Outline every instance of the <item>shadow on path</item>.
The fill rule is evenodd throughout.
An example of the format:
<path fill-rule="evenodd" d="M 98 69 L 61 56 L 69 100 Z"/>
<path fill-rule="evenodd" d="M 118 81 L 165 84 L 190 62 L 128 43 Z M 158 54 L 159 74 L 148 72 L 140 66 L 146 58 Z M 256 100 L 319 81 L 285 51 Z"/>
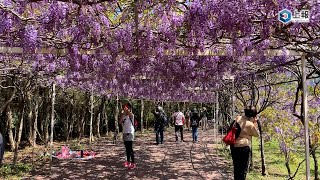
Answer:
<path fill-rule="evenodd" d="M 54 160 L 51 165 L 44 166 L 37 169 L 30 178 L 35 179 L 102 179 L 118 180 L 123 179 L 161 179 L 165 180 L 170 179 L 232 179 L 231 170 L 228 161 L 217 155 L 215 149 L 216 145 L 213 142 L 213 133 L 211 130 L 203 132 L 201 129 L 199 134 L 201 139 L 199 143 L 192 143 L 191 132 L 185 131 L 185 138 L 186 142 L 174 142 L 174 132 L 165 132 L 166 144 L 160 145 L 154 145 L 154 136 L 152 133 L 147 137 L 139 137 L 134 144 L 135 158 L 137 168 L 133 170 L 129 170 L 121 166 L 125 159 L 125 149 L 123 143 L 113 144 L 111 141 L 101 140 L 94 145 L 92 149 L 98 153 L 94 159 L 88 160 Z"/>

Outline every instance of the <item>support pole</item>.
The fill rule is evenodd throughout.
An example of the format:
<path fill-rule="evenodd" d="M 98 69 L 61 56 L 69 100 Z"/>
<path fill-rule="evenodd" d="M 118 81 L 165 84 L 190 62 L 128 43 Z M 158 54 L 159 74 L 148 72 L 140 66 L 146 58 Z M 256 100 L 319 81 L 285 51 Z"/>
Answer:
<path fill-rule="evenodd" d="M 144 115 L 144 101 L 145 100 L 141 99 L 141 118 L 140 123 L 141 127 L 140 125 L 141 129 L 141 135 L 143 133 L 144 129 L 143 129 Z"/>
<path fill-rule="evenodd" d="M 303 116 L 302 116 L 304 124 L 304 130 L 305 146 L 305 150 L 306 168 L 306 180 L 310 180 L 310 157 L 309 153 L 310 155 L 309 149 L 310 151 L 309 140 L 309 126 L 308 128 L 309 121 L 307 115 L 308 108 L 307 99 L 307 89 L 306 70 L 306 61 L 304 53 L 301 57 L 302 75 L 302 79 L 303 91 L 302 98 L 303 104 L 302 102 L 303 108 Z"/>
<path fill-rule="evenodd" d="M 94 105 L 93 90 L 93 84 L 91 88 L 90 104 L 90 135 L 89 140 L 90 146 L 91 146 L 93 139 L 93 126 L 92 128 L 93 124 L 94 109 Z"/>
<path fill-rule="evenodd" d="M 55 83 L 53 83 L 52 88 L 52 100 L 51 104 L 52 102 L 51 111 L 51 125 L 50 140 L 50 147 L 52 150 L 53 144 L 53 138 L 54 122 L 54 113 L 55 97 L 56 93 L 55 90 Z"/>
<path fill-rule="evenodd" d="M 232 79 L 232 112 L 231 117 L 232 115 L 232 120 L 235 119 L 235 103 L 234 100 L 235 102 L 234 96 L 235 92 L 234 83 L 234 76 Z"/>
<path fill-rule="evenodd" d="M 215 117 L 216 119 L 215 120 L 215 124 L 218 124 L 218 127 L 215 128 L 218 129 L 218 133 L 219 131 L 219 124 L 222 128 L 222 136 L 223 134 L 223 127 L 221 121 L 219 119 L 219 92 L 216 92 L 216 110 L 215 115 L 216 113 Z M 217 132 L 216 134 L 218 134 Z"/>

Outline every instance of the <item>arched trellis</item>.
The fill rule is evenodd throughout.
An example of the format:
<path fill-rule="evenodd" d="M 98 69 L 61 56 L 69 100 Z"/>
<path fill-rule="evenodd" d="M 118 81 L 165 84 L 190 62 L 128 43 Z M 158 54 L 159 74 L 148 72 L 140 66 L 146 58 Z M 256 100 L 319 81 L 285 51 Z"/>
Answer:
<path fill-rule="evenodd" d="M 310 179 L 310 166 L 309 153 L 310 155 L 309 148 L 309 126 L 308 128 L 309 121 L 307 117 L 308 106 L 307 101 L 307 96 L 306 63 L 306 57 L 315 56 L 315 54 L 319 54 L 319 52 L 313 52 L 307 53 L 299 52 L 292 50 L 287 50 L 286 53 L 287 56 L 296 57 L 300 57 L 301 59 L 302 78 L 303 90 L 303 95 L 302 99 L 303 103 L 303 116 L 302 116 L 304 124 L 305 153 L 306 165 L 306 179 Z M 169 50 L 165 51 L 165 55 L 169 56 L 172 55 L 186 56 L 190 55 L 195 56 L 226 56 L 227 52 L 222 48 L 218 52 L 216 51 L 208 50 L 195 52 L 191 52 L 187 50 L 183 49 L 175 50 Z M 44 48 L 37 50 L 33 53 L 46 54 L 67 54 L 69 50 L 65 49 L 49 49 Z M 22 48 L 18 47 L 0 47 L 0 53 L 9 54 L 23 54 L 24 52 Z M 283 55 L 283 50 L 267 50 L 264 52 L 264 56 L 276 56 Z M 79 52 L 82 54 L 94 54 L 97 52 L 94 50 L 83 50 Z M 262 70 L 258 70 L 258 71 L 254 73 L 261 73 L 268 70 L 271 70 L 280 66 L 278 65 L 272 67 L 272 66 Z M 250 51 L 246 52 L 244 56 L 249 56 L 255 54 L 255 50 Z M 293 61 L 289 61 L 281 65 L 282 66 L 299 61 L 298 59 Z M 107 51 L 101 52 L 98 53 L 107 54 L 111 54 Z M 232 108 L 232 113 L 234 116 L 234 105 Z M 216 90 L 217 93 L 220 90 Z M 234 95 L 234 88 L 233 93 Z M 232 100 L 233 102 L 233 97 Z"/>
<path fill-rule="evenodd" d="M 107 2 L 112 0 L 102 0 L 92 1 L 82 0 L 84 1 L 78 0 L 57 0 L 63 2 L 67 2 L 79 5 L 91 5 L 96 3 Z M 139 23 L 137 17 L 136 3 L 140 1 L 139 0 L 135 0 L 134 2 L 135 10 L 134 9 L 135 15 L 135 28 L 136 39 L 135 37 L 136 43 L 137 41 L 139 32 L 138 34 L 137 32 L 138 28 L 137 24 Z M 165 54 L 170 55 L 170 54 L 183 55 L 190 55 L 190 53 L 191 52 L 182 50 L 183 51 L 174 51 L 176 50 L 169 52 L 165 52 Z M 213 52 L 213 51 L 206 53 L 206 51 L 203 53 L 197 53 L 197 55 L 205 55 L 209 56 L 220 55 L 225 55 L 226 53 Z M 40 0 L 30 0 L 27 2 L 40 2 Z M 96 52 L 92 51 L 87 51 L 88 54 L 93 53 L 93 54 Z M 64 50 L 57 50 L 58 52 L 62 54 Z M 310 171 L 307 170 L 307 178 L 309 173 L 310 175 Z M 304 95 L 306 95 L 305 90 L 303 94 Z M 308 111 L 304 110 L 304 114 L 305 113 Z M 303 117 L 305 118 L 306 117 L 306 113 Z M 138 44 L 137 42 L 136 45 L 138 48 Z M 307 156 L 307 159 L 308 161 L 309 156 Z M 304 85 L 304 91 L 305 89 L 305 84 Z M 305 82 L 305 80 L 303 80 L 304 84 Z M 273 54 L 275 53 L 271 53 L 269 54 Z M 64 52 L 67 53 L 67 51 Z M 137 52 L 138 54 L 140 53 L 138 52 Z M 305 105 L 307 104 L 305 103 L 304 103 Z M 234 112 L 234 110 L 231 111 Z M 307 124 L 309 124 L 308 123 L 304 123 Z M 301 55 L 296 55 L 299 56 Z M 308 147 L 307 145 L 306 148 Z M 308 165 L 307 168 L 308 170 Z M 25 20 L 27 20 L 26 18 Z M 36 51 L 38 51 L 37 49 Z M 275 54 L 277 54 L 276 52 Z M 194 53 L 193 55 L 195 55 Z M 303 121 L 305 122 L 305 120 Z M 307 140 L 306 142 L 308 142 Z M 306 128 L 305 129 L 306 131 Z"/>

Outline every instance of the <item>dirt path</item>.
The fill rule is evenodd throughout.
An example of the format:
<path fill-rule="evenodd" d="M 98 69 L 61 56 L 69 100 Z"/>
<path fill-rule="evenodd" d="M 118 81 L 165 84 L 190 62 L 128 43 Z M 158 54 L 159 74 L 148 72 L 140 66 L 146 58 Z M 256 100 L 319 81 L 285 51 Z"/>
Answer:
<path fill-rule="evenodd" d="M 126 179 L 161 179 L 165 180 L 170 179 L 232 179 L 232 173 L 228 162 L 216 154 L 215 144 L 213 144 L 213 134 L 212 130 L 204 132 L 200 130 L 199 135 L 200 142 L 196 143 L 192 143 L 191 132 L 185 130 L 184 135 L 186 142 L 175 142 L 174 136 L 173 132 L 165 132 L 165 143 L 162 145 L 154 145 L 155 134 L 151 134 L 137 138 L 134 144 L 135 158 L 137 168 L 133 170 L 129 170 L 121 166 L 125 159 L 125 152 L 124 145 L 120 142 L 115 145 L 110 141 L 102 140 L 95 144 L 93 148 L 98 154 L 95 159 L 89 160 L 76 160 L 66 161 L 56 160 L 52 163 L 50 168 L 45 168 L 36 172 L 31 178 L 36 179 L 109 179 L 119 180 Z"/>

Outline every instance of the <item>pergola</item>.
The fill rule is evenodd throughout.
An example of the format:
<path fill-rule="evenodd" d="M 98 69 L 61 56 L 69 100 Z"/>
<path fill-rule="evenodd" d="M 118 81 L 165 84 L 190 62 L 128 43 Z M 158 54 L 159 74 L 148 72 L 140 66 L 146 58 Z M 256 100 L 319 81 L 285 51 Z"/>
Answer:
<path fill-rule="evenodd" d="M 301 59 L 302 78 L 303 88 L 303 116 L 302 116 L 304 124 L 305 153 L 306 163 L 306 179 L 310 179 L 310 172 L 309 149 L 309 131 L 307 113 L 308 107 L 307 101 L 306 66 L 306 57 L 316 52 L 305 53 L 296 51 L 293 49 L 291 50 L 287 50 L 286 53 L 287 56 L 296 57 L 300 57 Z M 226 46 L 221 45 L 218 51 L 210 49 L 207 49 L 203 51 L 191 52 L 187 49 L 179 48 L 181 49 L 173 49 L 165 50 L 164 55 L 171 56 L 227 56 Z M 39 48 L 32 53 L 39 54 L 53 54 L 66 55 L 70 52 L 66 49 L 46 48 Z M 20 47 L 10 47 L 6 46 L 4 47 L 0 47 L 0 54 L 20 54 L 29 53 L 31 52 L 26 52 Z M 268 57 L 279 56 L 283 54 L 282 50 L 267 49 L 269 50 L 265 50 L 263 55 Z M 135 31 L 138 32 L 139 20 L 138 12 L 136 4 L 134 4 L 134 25 Z M 80 50 L 80 54 L 94 55 L 98 52 L 95 50 Z M 72 0 L 73 3 L 77 4 L 86 3 L 82 5 L 90 5 L 91 1 L 86 1 L 84 2 L 76 0 Z M 249 56 L 254 55 L 258 52 L 255 50 L 248 51 L 242 56 Z M 258 73 L 275 68 L 280 67 L 276 65 L 265 69 L 259 70 L 255 73 Z M 99 54 L 109 55 L 111 52 L 107 50 L 103 51 L 99 50 Z M 53 119 L 51 119 L 51 138 L 53 135 Z M 139 37 L 136 32 L 135 38 L 135 43 L 137 46 Z M 106 2 L 111 0 L 99 0 L 94 3 Z M 142 50 L 137 47 L 136 52 L 138 56 L 140 51 Z M 295 60 L 286 63 L 281 66 L 291 63 L 298 61 L 299 60 Z M 234 115 L 234 103 L 232 106 L 232 115 Z M 52 106 L 52 114 L 54 114 L 54 106 Z M 60 0 L 63 2 L 70 2 L 67 0 Z M 39 0 L 32 0 L 31 2 L 36 2 Z M 154 54 L 154 52 L 150 52 L 150 56 Z M 138 3 L 138 0 L 133 1 Z M 55 88 L 55 83 L 52 87 Z M 138 77 L 139 79 L 144 77 Z"/>
<path fill-rule="evenodd" d="M 303 88 L 303 99 L 302 97 L 303 105 L 303 116 L 302 116 L 304 124 L 304 133 L 305 147 L 306 169 L 306 179 L 310 179 L 310 175 L 309 144 L 309 128 L 308 126 L 309 122 L 308 118 L 306 118 L 308 114 L 307 93 L 306 67 L 306 56 L 311 55 L 316 53 L 311 51 L 310 54 L 299 52 L 292 50 L 287 50 L 286 52 L 287 56 L 296 57 L 300 57 L 301 59 L 302 78 Z M 202 52 L 200 51 L 196 54 L 187 50 L 182 49 L 176 50 L 168 50 L 164 53 L 169 56 L 172 55 L 185 56 L 189 55 L 204 56 L 226 56 L 227 53 L 223 47 L 217 52 L 209 49 Z M 35 50 L 35 54 L 58 54 L 62 55 L 64 54 L 68 54 L 68 50 L 66 49 L 42 48 Z M 0 53 L 5 54 L 21 54 L 25 53 L 22 48 L 18 47 L 0 47 Z M 281 50 L 274 50 L 269 49 L 264 52 L 264 56 L 269 56 L 269 57 L 282 55 L 283 51 Z M 83 50 L 79 52 L 82 54 L 96 54 L 95 50 Z M 252 51 L 246 52 L 245 56 L 249 56 L 254 54 L 255 52 L 253 49 Z M 280 66 L 274 66 L 263 70 L 259 70 L 257 73 L 261 72 L 275 68 Z M 233 104 L 234 99 L 233 94 L 232 103 L 232 115 L 234 115 L 234 102 Z M 299 60 L 294 60 L 296 61 L 291 61 L 284 64 L 284 65 L 298 61 Z M 110 54 L 109 50 L 101 53 L 104 54 Z M 234 95 L 234 89 L 232 89 L 233 93 Z M 50 125 L 53 127 L 53 124 Z M 231 78 L 227 77 L 225 78 Z"/>

